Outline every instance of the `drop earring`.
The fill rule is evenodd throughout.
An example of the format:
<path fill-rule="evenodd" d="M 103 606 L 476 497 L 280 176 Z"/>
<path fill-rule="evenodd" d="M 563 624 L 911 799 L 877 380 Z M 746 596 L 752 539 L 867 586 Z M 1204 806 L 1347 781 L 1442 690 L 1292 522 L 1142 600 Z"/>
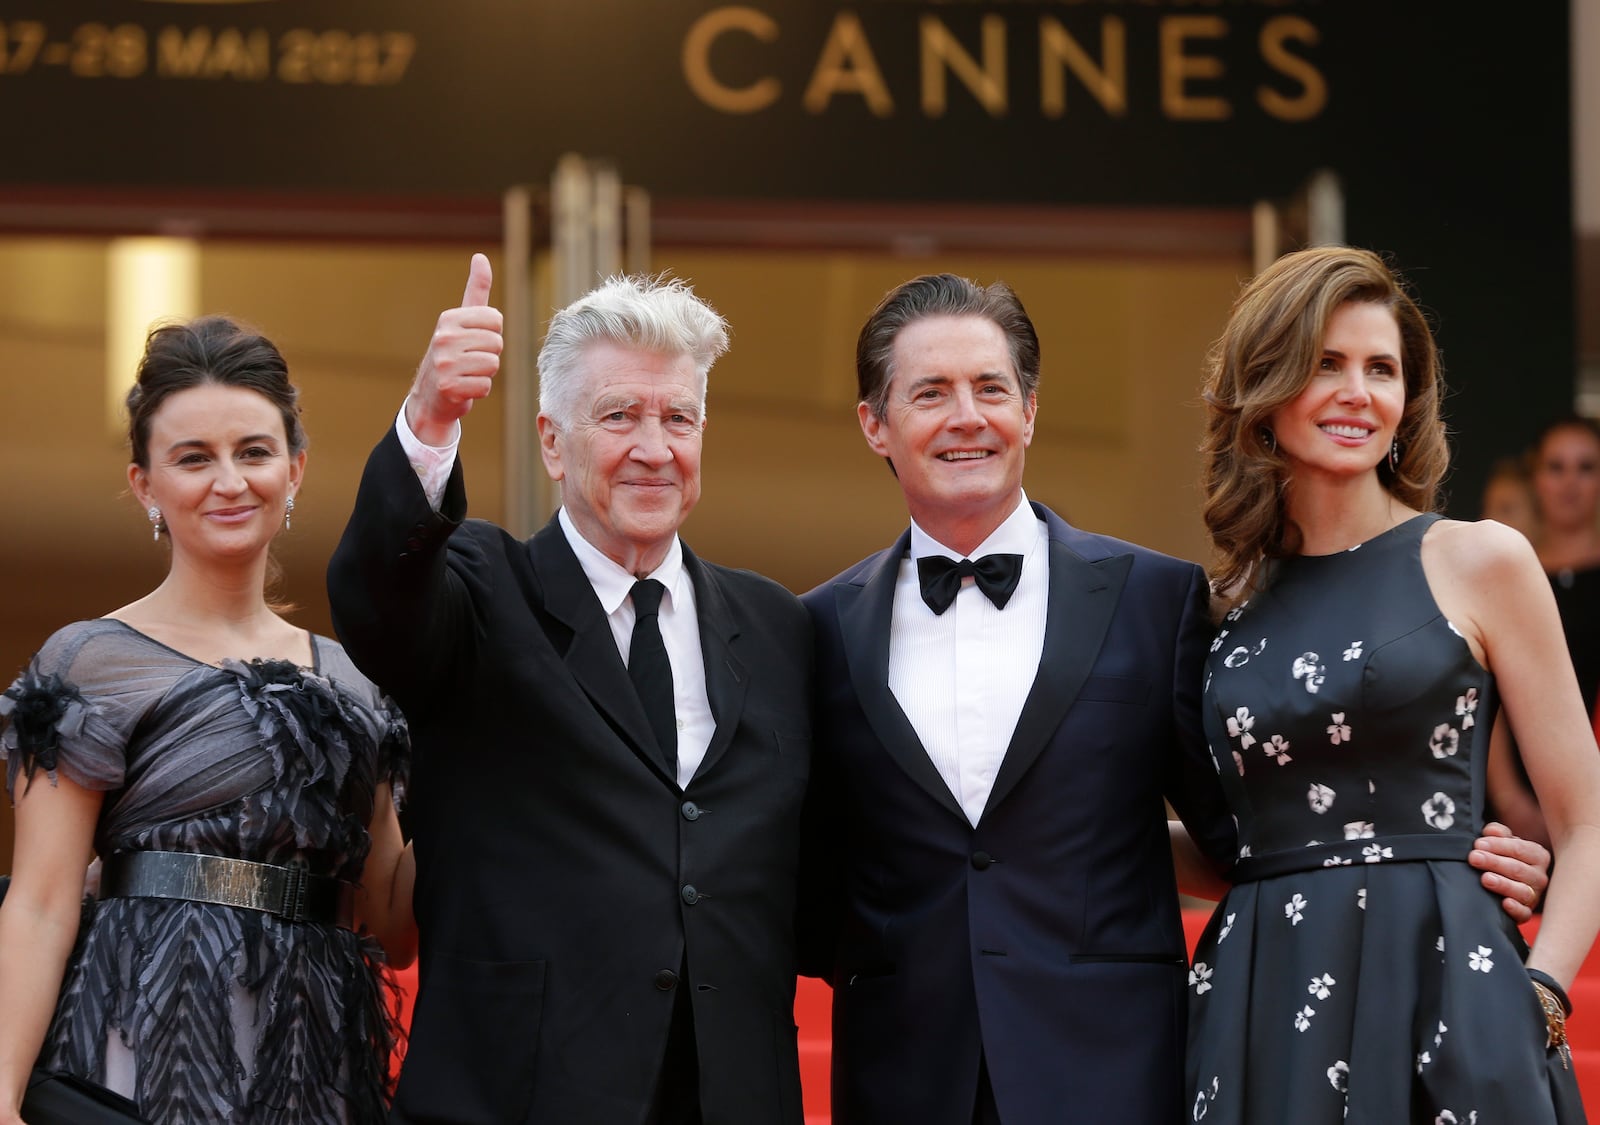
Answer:
<path fill-rule="evenodd" d="M 1398 474 L 1398 467 L 1401 457 L 1401 448 L 1396 437 L 1391 444 L 1391 448 L 1388 459 L 1392 474 Z"/>
<path fill-rule="evenodd" d="M 153 529 L 153 541 L 159 542 L 164 527 L 162 513 L 158 506 L 151 505 L 146 512 Z"/>
<path fill-rule="evenodd" d="M 286 531 L 291 530 L 292 524 L 292 517 L 295 507 L 295 500 L 293 496 L 286 497 L 284 512 L 284 526 Z"/>

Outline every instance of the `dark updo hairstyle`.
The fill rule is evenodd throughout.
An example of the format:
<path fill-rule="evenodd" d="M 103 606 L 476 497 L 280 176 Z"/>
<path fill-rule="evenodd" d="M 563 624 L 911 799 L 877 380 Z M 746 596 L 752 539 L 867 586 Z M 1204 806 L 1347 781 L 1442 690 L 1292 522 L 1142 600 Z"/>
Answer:
<path fill-rule="evenodd" d="M 226 317 L 213 315 L 186 322 L 158 326 L 149 333 L 135 384 L 125 399 L 129 418 L 129 442 L 133 462 L 145 469 L 149 468 L 148 442 L 153 418 L 170 395 L 208 383 L 256 391 L 280 410 L 291 456 L 305 450 L 308 441 L 301 420 L 297 388 L 290 382 L 285 358 L 270 340 Z"/>

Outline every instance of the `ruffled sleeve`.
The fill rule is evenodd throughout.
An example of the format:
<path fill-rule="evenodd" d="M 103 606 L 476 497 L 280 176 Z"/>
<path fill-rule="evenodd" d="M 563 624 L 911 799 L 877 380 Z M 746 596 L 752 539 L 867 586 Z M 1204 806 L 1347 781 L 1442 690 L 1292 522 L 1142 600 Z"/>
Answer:
<path fill-rule="evenodd" d="M 18 678 L 0 696 L 0 758 L 6 761 L 6 784 L 14 800 L 42 771 L 53 785 L 61 772 L 82 787 L 101 791 L 119 788 L 125 775 L 127 732 L 133 721 L 125 692 L 119 688 L 108 663 L 97 658 L 96 646 L 90 643 L 99 632 L 96 622 L 83 622 L 63 629 L 49 639 Z"/>
<path fill-rule="evenodd" d="M 392 794 L 397 810 L 404 806 L 411 762 L 411 744 L 408 725 L 402 713 L 388 697 L 384 697 L 375 710 L 375 716 L 380 725 L 379 777 L 390 782 Z"/>

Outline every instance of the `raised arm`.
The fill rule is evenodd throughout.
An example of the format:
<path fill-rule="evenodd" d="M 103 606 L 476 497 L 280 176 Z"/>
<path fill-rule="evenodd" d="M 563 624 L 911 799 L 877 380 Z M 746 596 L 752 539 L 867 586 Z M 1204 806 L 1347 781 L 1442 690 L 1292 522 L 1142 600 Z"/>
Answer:
<path fill-rule="evenodd" d="M 441 495 L 430 496 L 403 443 L 398 425 L 391 426 L 369 458 L 346 529 L 329 563 L 328 592 L 336 631 L 359 667 L 411 712 L 436 694 L 438 670 L 451 668 L 456 654 L 451 647 L 472 632 L 459 626 L 471 610 L 447 569 L 447 541 L 466 516 L 465 488 L 459 463 L 447 464 Z M 405 405 L 405 421 L 415 441 L 452 443 L 460 417 L 490 391 L 503 345 L 501 312 L 485 304 L 492 279 L 486 257 L 474 255 L 462 306 L 441 312 Z"/>

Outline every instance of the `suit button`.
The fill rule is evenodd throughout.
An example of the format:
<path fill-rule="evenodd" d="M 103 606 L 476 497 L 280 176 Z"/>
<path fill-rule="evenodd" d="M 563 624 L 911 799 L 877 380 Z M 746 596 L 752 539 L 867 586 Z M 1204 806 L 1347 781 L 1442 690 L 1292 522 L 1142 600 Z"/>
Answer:
<path fill-rule="evenodd" d="M 681 813 L 684 818 L 689 821 L 695 821 L 701 816 L 701 809 L 692 801 L 685 801 L 681 806 Z"/>
<path fill-rule="evenodd" d="M 654 984 L 657 989 L 664 992 L 669 991 L 674 988 L 679 979 L 676 973 L 668 969 L 662 969 L 654 975 Z"/>
<path fill-rule="evenodd" d="M 683 886 L 680 893 L 683 901 L 687 904 L 691 905 L 696 904 L 700 897 L 700 894 L 692 884 Z"/>
<path fill-rule="evenodd" d="M 980 850 L 972 854 L 970 861 L 975 870 L 984 871 L 996 861 L 986 852 Z"/>

